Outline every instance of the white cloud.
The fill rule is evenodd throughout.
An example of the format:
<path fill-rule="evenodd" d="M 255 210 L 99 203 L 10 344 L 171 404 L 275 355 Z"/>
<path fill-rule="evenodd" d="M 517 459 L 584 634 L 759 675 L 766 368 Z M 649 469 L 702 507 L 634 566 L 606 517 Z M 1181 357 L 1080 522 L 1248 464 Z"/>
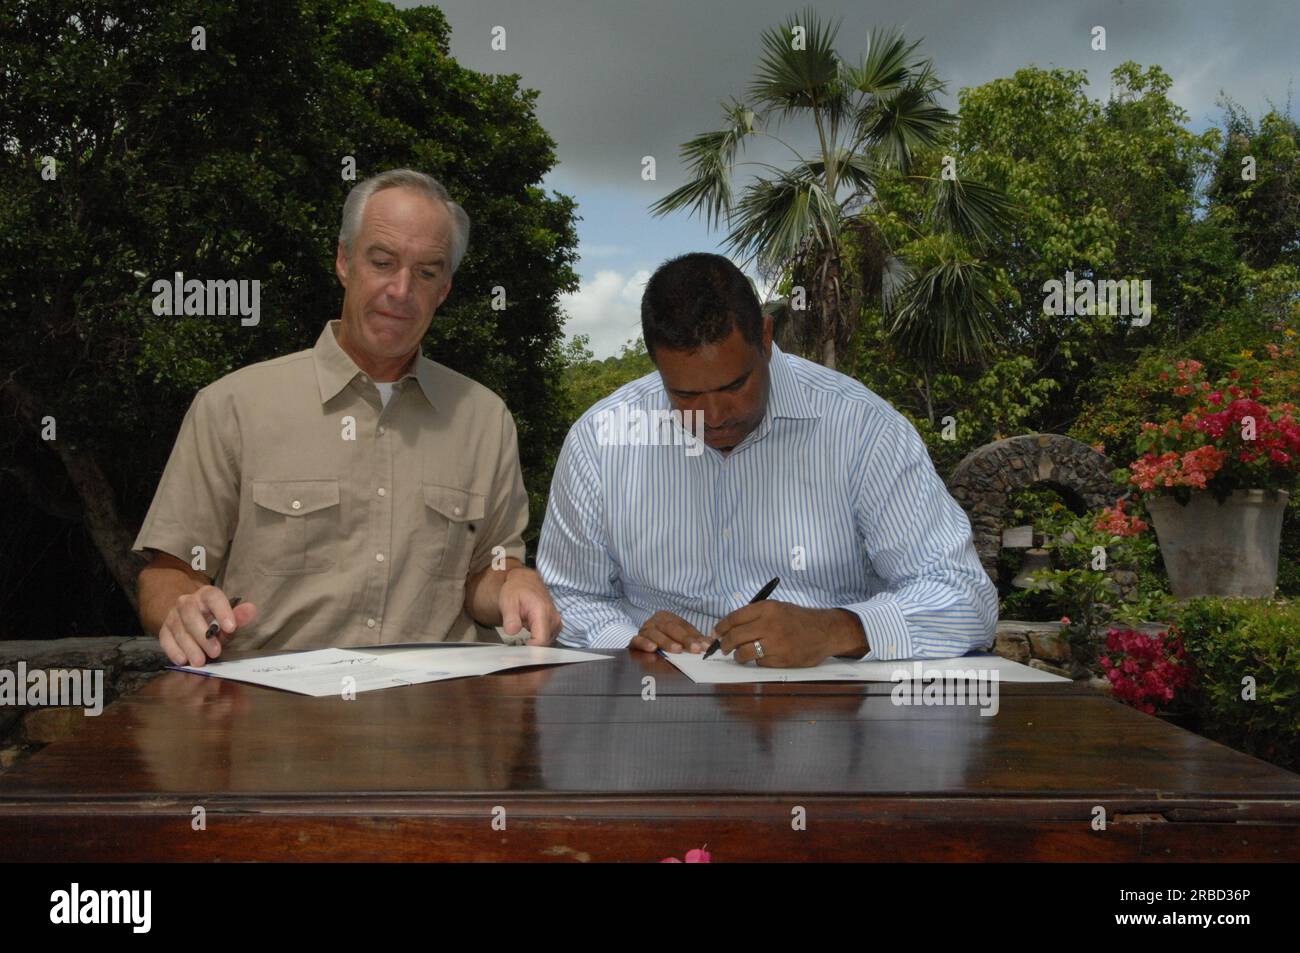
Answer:
<path fill-rule="evenodd" d="M 564 330 L 567 338 L 586 333 L 590 338 L 590 346 L 597 359 L 616 355 L 626 341 L 640 335 L 640 299 L 650 275 L 650 270 L 640 269 L 629 277 L 616 270 L 600 270 L 592 278 L 583 280 L 578 292 L 561 296 L 561 305 L 568 317 Z"/>

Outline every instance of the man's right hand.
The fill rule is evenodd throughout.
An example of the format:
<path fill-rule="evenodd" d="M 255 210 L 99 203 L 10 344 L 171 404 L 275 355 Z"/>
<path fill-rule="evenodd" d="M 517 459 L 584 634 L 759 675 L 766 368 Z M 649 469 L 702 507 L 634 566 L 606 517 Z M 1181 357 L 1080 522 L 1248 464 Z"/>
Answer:
<path fill-rule="evenodd" d="M 652 652 L 661 649 L 665 652 L 679 653 L 684 650 L 699 653 L 707 649 L 709 641 L 687 621 L 670 612 L 660 611 L 651 616 L 642 626 L 637 634 L 628 645 L 630 649 Z"/>
<path fill-rule="evenodd" d="M 242 603 L 232 609 L 225 593 L 215 585 L 205 585 L 192 592 L 179 596 L 163 622 L 158 635 L 161 648 L 173 663 L 179 665 L 202 666 L 208 658 L 218 658 L 223 647 L 240 628 L 251 623 L 257 617 L 257 607 L 250 603 Z M 219 623 L 220 628 L 217 636 L 210 639 L 205 635 L 213 620 Z"/>

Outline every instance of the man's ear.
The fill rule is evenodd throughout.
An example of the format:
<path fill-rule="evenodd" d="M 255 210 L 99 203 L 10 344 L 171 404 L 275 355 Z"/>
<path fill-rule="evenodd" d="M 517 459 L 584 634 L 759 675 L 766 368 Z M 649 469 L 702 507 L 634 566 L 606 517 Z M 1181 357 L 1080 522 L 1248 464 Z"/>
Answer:
<path fill-rule="evenodd" d="M 336 257 L 336 274 L 342 286 L 346 289 L 348 284 L 348 271 L 350 262 L 343 241 L 338 242 Z"/>
<path fill-rule="evenodd" d="M 763 315 L 763 324 L 762 339 L 763 349 L 765 356 L 770 358 L 774 329 L 774 321 L 773 317 L 770 313 Z"/>

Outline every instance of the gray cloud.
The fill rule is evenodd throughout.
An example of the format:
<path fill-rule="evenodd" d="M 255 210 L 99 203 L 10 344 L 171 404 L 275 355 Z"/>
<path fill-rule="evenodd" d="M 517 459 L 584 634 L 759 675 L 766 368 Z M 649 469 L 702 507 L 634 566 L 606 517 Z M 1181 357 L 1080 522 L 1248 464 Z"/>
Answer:
<path fill-rule="evenodd" d="M 540 90 L 537 114 L 559 145 L 559 181 L 617 186 L 652 201 L 681 180 L 677 149 L 685 139 L 718 123 L 718 100 L 743 93 L 759 53 L 759 33 L 803 6 L 776 0 L 665 0 L 646 5 L 562 0 L 495 2 L 488 0 L 444 0 L 439 4 L 452 26 L 452 53 L 463 65 L 480 71 L 521 74 L 523 85 Z M 1300 7 L 1292 0 L 1229 4 L 1205 2 L 1109 2 L 1045 4 L 1038 0 L 926 3 L 921 0 L 886 0 L 868 5 L 846 2 L 817 4 L 823 19 L 843 18 L 837 49 L 850 58 L 862 54 L 872 26 L 901 27 L 909 38 L 925 38 L 921 51 L 934 59 L 954 101 L 959 87 L 978 85 L 1030 64 L 1087 69 L 1095 96 L 1109 92 L 1109 70 L 1127 59 L 1161 66 L 1175 79 L 1174 94 L 1198 129 L 1219 118 L 1215 100 L 1221 88 L 1253 111 L 1264 109 L 1266 96 L 1283 106 L 1297 69 Z M 659 164 L 659 182 L 640 181 L 640 158 L 654 154 Z M 1107 52 L 1090 50 L 1090 29 L 1097 24 L 1107 27 Z M 491 28 L 497 24 L 507 29 L 507 51 L 490 50 Z"/>

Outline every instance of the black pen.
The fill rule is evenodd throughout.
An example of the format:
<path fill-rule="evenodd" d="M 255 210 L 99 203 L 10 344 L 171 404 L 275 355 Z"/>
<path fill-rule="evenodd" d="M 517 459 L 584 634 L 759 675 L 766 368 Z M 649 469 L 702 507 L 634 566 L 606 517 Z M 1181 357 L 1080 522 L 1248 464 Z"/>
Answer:
<path fill-rule="evenodd" d="M 214 619 L 210 624 L 206 633 L 206 638 L 210 639 L 217 637 L 220 627 L 219 622 Z M 242 597 L 235 597 L 229 602 L 232 610 L 241 603 Z"/>
<path fill-rule="evenodd" d="M 750 600 L 750 604 L 756 603 L 769 597 L 779 583 L 779 577 L 774 577 Z M 703 655 L 703 659 L 707 659 L 712 655 L 721 647 L 721 638 L 715 638 L 713 642 Z"/>

